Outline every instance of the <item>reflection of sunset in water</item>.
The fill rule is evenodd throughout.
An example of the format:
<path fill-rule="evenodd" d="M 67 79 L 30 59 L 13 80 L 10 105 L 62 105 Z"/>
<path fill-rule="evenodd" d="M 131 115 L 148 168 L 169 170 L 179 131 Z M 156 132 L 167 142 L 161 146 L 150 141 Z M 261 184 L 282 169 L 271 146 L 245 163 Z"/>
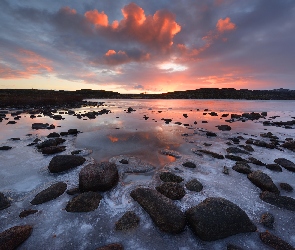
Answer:
<path fill-rule="evenodd" d="M 114 142 L 118 142 L 119 140 L 119 138 L 109 135 L 108 134 L 108 139 L 109 137 L 110 141 L 114 143 Z"/>

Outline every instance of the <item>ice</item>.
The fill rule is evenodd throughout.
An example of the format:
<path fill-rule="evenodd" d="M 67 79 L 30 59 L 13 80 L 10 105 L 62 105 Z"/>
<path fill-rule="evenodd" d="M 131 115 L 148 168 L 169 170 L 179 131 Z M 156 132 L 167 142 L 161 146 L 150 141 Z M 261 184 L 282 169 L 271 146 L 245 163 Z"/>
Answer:
<path fill-rule="evenodd" d="M 12 200 L 12 206 L 0 212 L 0 227 L 1 231 L 13 226 L 23 224 L 32 224 L 34 228 L 32 235 L 19 249 L 94 249 L 103 245 L 115 242 L 121 242 L 126 249 L 226 249 L 227 244 L 231 243 L 246 249 L 269 249 L 260 241 L 258 233 L 266 230 L 259 222 L 261 215 L 265 212 L 271 212 L 275 218 L 275 228 L 268 230 L 295 246 L 295 219 L 294 212 L 278 208 L 262 201 L 259 197 L 261 190 L 250 182 L 245 175 L 232 170 L 235 162 L 228 159 L 217 159 L 205 154 L 194 154 L 195 150 L 203 149 L 225 155 L 229 138 L 241 136 L 240 144 L 244 146 L 247 139 L 253 138 L 269 142 L 269 139 L 260 137 L 260 133 L 273 132 L 282 142 L 288 137 L 294 137 L 294 130 L 271 126 L 265 127 L 261 122 L 265 120 L 227 123 L 225 118 L 221 119 L 221 114 L 228 113 L 258 112 L 267 111 L 269 116 L 281 115 L 275 120 L 282 121 L 290 120 L 295 116 L 294 101 L 179 100 L 104 100 L 106 106 L 112 113 L 101 115 L 92 120 L 80 120 L 71 115 L 63 114 L 64 120 L 56 121 L 48 117 L 30 119 L 28 114 L 22 114 L 22 118 L 14 125 L 6 125 L 5 121 L 0 124 L 0 146 L 7 145 L 12 146 L 12 150 L 0 151 L 0 190 Z M 237 235 L 212 242 L 204 242 L 195 236 L 189 228 L 179 235 L 170 235 L 160 231 L 153 223 L 149 216 L 130 196 L 130 192 L 137 187 L 147 187 L 154 188 L 161 183 L 158 175 L 164 171 L 170 171 L 184 178 L 182 185 L 196 177 L 204 186 L 203 191 L 196 193 L 186 189 L 186 195 L 179 201 L 173 201 L 183 211 L 198 204 L 209 197 L 223 197 L 233 202 L 242 208 L 258 228 L 258 232 Z M 65 181 L 70 189 L 78 186 L 79 172 L 86 164 L 107 161 L 117 164 L 119 172 L 119 184 L 109 191 L 102 193 L 103 198 L 99 206 L 95 211 L 87 213 L 69 213 L 65 211 L 66 204 L 73 197 L 65 193 L 56 199 L 36 206 L 29 204 L 35 195 L 55 182 Z M 77 136 L 69 135 L 65 137 L 66 151 L 60 154 L 71 154 L 72 151 L 81 150 L 78 154 L 86 158 L 86 162 L 81 166 L 59 174 L 50 174 L 47 167 L 53 155 L 44 156 L 33 146 L 27 147 L 37 137 L 43 141 L 50 132 L 62 132 L 74 127 L 81 131 Z M 258 159 L 267 164 L 273 163 L 274 159 L 283 157 L 295 162 L 294 152 L 287 150 L 269 149 L 251 145 L 254 149 L 250 156 Z M 119 232 L 115 230 L 115 223 L 125 212 L 133 210 L 140 218 L 139 227 L 127 232 Z M 277 186 L 282 182 L 287 182 L 294 187 L 295 173 L 285 170 L 278 173 L 254 164 L 249 164 L 253 170 L 260 170 L 269 175 Z M 56 124 L 55 130 L 31 130 L 31 124 L 36 122 Z M 21 219 L 17 216 L 25 209 L 36 209 L 40 212 Z M 102 106 L 75 109 L 75 113 L 101 110 Z M 216 125 L 226 124 L 232 127 L 232 131 L 219 131 Z M 188 161 L 195 163 L 197 168 L 186 168 L 182 164 Z M 217 112 L 218 116 L 203 115 L 203 109 Z M 281 194 L 295 198 L 295 191 L 289 193 L 281 189 Z M 206 131 L 216 132 L 217 137 L 206 137 Z M 226 176 L 222 171 L 225 165 L 230 171 Z M 129 113 L 125 112 L 130 106 L 137 111 Z M 161 118 L 173 120 L 167 125 Z M 11 137 L 19 137 L 21 141 L 11 141 Z M 184 112 L 189 117 L 183 118 Z M 209 123 L 201 123 L 204 119 Z M 181 121 L 182 125 L 174 124 Z M 145 121 L 144 116 L 150 117 Z M 241 155 L 244 159 L 249 156 Z"/>

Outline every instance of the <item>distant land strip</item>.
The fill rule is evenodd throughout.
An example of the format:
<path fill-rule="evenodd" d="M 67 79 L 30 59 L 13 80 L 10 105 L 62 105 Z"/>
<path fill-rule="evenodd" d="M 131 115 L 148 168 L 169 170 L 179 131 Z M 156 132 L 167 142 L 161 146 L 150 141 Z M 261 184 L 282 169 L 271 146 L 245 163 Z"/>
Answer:
<path fill-rule="evenodd" d="M 157 94 L 148 94 L 144 93 L 138 94 L 121 94 L 117 92 L 101 90 L 83 89 L 74 91 L 56 90 L 21 89 L 0 89 L 0 108 L 8 107 L 39 106 L 62 105 L 72 105 L 75 103 L 81 102 L 85 99 L 89 99 L 93 98 L 100 99 L 230 99 L 253 100 L 295 100 L 295 90 L 283 89 L 284 88 L 269 90 L 255 90 L 243 89 L 237 90 L 233 88 L 202 88 L 194 90 L 179 91 Z"/>

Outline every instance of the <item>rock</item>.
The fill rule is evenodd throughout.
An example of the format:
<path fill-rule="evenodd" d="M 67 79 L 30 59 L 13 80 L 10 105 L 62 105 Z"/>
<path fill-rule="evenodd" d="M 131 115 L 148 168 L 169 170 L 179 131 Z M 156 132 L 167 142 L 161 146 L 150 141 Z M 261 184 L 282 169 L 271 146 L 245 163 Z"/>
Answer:
<path fill-rule="evenodd" d="M 272 229 L 273 229 L 274 220 L 275 220 L 273 215 L 269 213 L 265 213 L 263 214 L 262 214 L 260 222 L 261 223 L 266 227 Z"/>
<path fill-rule="evenodd" d="M 33 123 L 32 125 L 32 129 L 45 129 L 50 125 L 47 123 L 43 123 L 45 124 L 41 123 Z"/>
<path fill-rule="evenodd" d="M 252 146 L 250 145 L 241 145 L 238 147 L 241 147 L 249 152 L 254 152 L 254 150 Z"/>
<path fill-rule="evenodd" d="M 292 141 L 288 141 L 282 144 L 281 146 L 290 150 L 294 152 L 295 152 L 295 140 L 290 140 Z"/>
<path fill-rule="evenodd" d="M 18 122 L 14 121 L 8 121 L 7 124 L 16 124 Z"/>
<path fill-rule="evenodd" d="M 227 246 L 227 250 L 243 250 L 243 249 L 237 246 L 232 244 L 228 244 Z"/>
<path fill-rule="evenodd" d="M 119 161 L 121 164 L 129 164 L 128 160 L 124 159 L 123 159 Z"/>
<path fill-rule="evenodd" d="M 266 231 L 259 234 L 261 241 L 265 244 L 277 250 L 294 250 L 295 248 L 291 246 L 291 245 L 280 238 Z"/>
<path fill-rule="evenodd" d="M 229 174 L 229 169 L 225 166 L 224 165 L 223 170 L 222 172 L 227 175 Z"/>
<path fill-rule="evenodd" d="M 38 210 L 34 210 L 30 209 L 29 210 L 25 210 L 20 213 L 19 216 L 21 218 L 27 217 L 27 216 L 38 212 Z"/>
<path fill-rule="evenodd" d="M 267 116 L 267 112 L 261 112 L 261 116 Z"/>
<path fill-rule="evenodd" d="M 215 137 L 217 136 L 217 134 L 209 131 L 207 133 L 206 131 L 206 136 Z"/>
<path fill-rule="evenodd" d="M 183 181 L 184 179 L 181 177 L 169 172 L 162 172 L 160 175 L 160 179 L 164 182 L 175 182 L 179 183 Z"/>
<path fill-rule="evenodd" d="M 15 249 L 20 245 L 31 235 L 33 228 L 31 225 L 24 225 L 20 226 L 15 226 L 8 229 L 0 233 L 0 249 L 3 250 L 11 250 Z"/>
<path fill-rule="evenodd" d="M 267 191 L 272 192 L 278 194 L 280 193 L 277 187 L 273 182 L 271 178 L 266 174 L 261 171 L 257 170 L 259 171 L 255 171 L 247 175 L 248 179 L 255 185 L 261 189 L 263 191 Z"/>
<path fill-rule="evenodd" d="M 60 132 L 60 136 L 66 136 L 70 134 L 67 132 Z"/>
<path fill-rule="evenodd" d="M 65 140 L 65 139 L 60 138 L 57 138 L 53 139 L 46 140 L 43 142 L 38 144 L 37 147 L 39 149 L 43 148 L 48 147 L 56 146 L 66 141 Z"/>
<path fill-rule="evenodd" d="M 140 204 L 141 207 L 148 213 L 155 224 L 162 231 L 175 234 L 175 233 L 179 233 L 183 231 L 186 225 L 185 217 L 183 213 L 171 200 L 159 193 L 155 190 L 147 188 L 137 188 L 130 193 L 131 197 Z"/>
<path fill-rule="evenodd" d="M 104 162 L 100 162 L 102 163 L 90 164 L 86 166 L 80 171 L 79 176 L 79 189 L 82 191 L 105 191 L 109 190 L 115 186 L 117 185 L 119 178 L 117 167 L 114 163 Z"/>
<path fill-rule="evenodd" d="M 13 148 L 9 146 L 2 146 L 1 148 L 0 146 L 0 150 L 9 150 Z"/>
<path fill-rule="evenodd" d="M 197 179 L 193 179 L 189 181 L 185 184 L 185 186 L 188 190 L 198 192 L 202 191 L 203 187 L 202 183 L 200 183 Z"/>
<path fill-rule="evenodd" d="M 50 162 L 48 168 L 51 173 L 57 173 L 65 171 L 81 165 L 87 160 L 81 156 L 71 155 L 56 155 L 58 156 L 54 156 Z"/>
<path fill-rule="evenodd" d="M 81 192 L 79 188 L 78 187 L 74 187 L 74 188 L 69 189 L 65 192 L 69 195 L 73 195 L 78 194 Z"/>
<path fill-rule="evenodd" d="M 161 185 L 156 187 L 156 190 L 168 198 L 172 199 L 173 200 L 179 200 L 184 197 L 186 193 L 185 192 L 184 188 L 180 184 L 173 182 L 166 182 Z"/>
<path fill-rule="evenodd" d="M 132 211 L 128 211 L 116 222 L 115 227 L 116 230 L 127 230 L 132 229 L 138 226 L 138 225 L 140 221 L 139 217 Z"/>
<path fill-rule="evenodd" d="M 0 210 L 3 210 L 11 206 L 11 202 L 10 201 L 4 194 L 0 192 Z"/>
<path fill-rule="evenodd" d="M 267 164 L 266 167 L 267 169 L 278 172 L 282 172 L 282 168 L 277 164 Z"/>
<path fill-rule="evenodd" d="M 249 152 L 241 149 L 237 147 L 230 147 L 226 149 L 227 153 L 232 154 L 249 154 Z"/>
<path fill-rule="evenodd" d="M 249 157 L 248 160 L 249 162 L 254 164 L 257 165 L 261 166 L 265 166 L 266 164 L 257 159 L 253 157 Z"/>
<path fill-rule="evenodd" d="M 230 131 L 231 129 L 232 128 L 228 125 L 220 125 L 216 126 L 219 130 L 224 131 Z"/>
<path fill-rule="evenodd" d="M 292 172 L 295 172 L 295 164 L 291 161 L 284 158 L 278 158 L 274 160 L 274 162 L 280 165 L 286 169 Z"/>
<path fill-rule="evenodd" d="M 53 154 L 54 154 L 62 152 L 66 150 L 66 147 L 64 146 L 53 146 L 49 147 L 41 148 L 40 150 L 42 154 L 48 154 L 46 155 Z"/>
<path fill-rule="evenodd" d="M 288 192 L 292 192 L 293 190 L 293 188 L 290 184 L 286 183 L 281 183 L 279 184 L 281 188 L 282 189 Z"/>
<path fill-rule="evenodd" d="M 247 215 L 240 207 L 229 201 L 223 198 L 217 198 L 211 197 L 206 199 L 198 205 L 193 207 L 189 209 L 185 212 L 188 223 L 191 228 L 196 235 L 198 237 L 202 240 L 207 241 L 212 241 L 228 237 L 237 234 L 242 233 L 253 232 L 257 230 L 256 226 L 252 223 Z"/>
<path fill-rule="evenodd" d="M 247 174 L 253 173 L 252 172 L 251 168 L 247 163 L 243 162 L 236 162 L 235 166 L 232 167 L 232 169 L 240 173 Z"/>
<path fill-rule="evenodd" d="M 46 137 L 49 138 L 53 138 L 60 137 L 60 134 L 59 134 L 55 132 L 51 133 Z"/>
<path fill-rule="evenodd" d="M 192 162 L 188 162 L 190 161 L 186 162 L 182 164 L 184 167 L 191 168 L 196 168 L 196 164 Z"/>
<path fill-rule="evenodd" d="M 71 155 L 77 155 L 81 153 L 83 151 L 81 150 L 75 150 L 71 152 Z"/>
<path fill-rule="evenodd" d="M 207 154 L 213 157 L 214 158 L 220 159 L 224 159 L 224 156 L 214 152 L 212 152 L 208 150 L 196 150 L 202 153 Z"/>
<path fill-rule="evenodd" d="M 246 160 L 239 156 L 233 155 L 225 155 L 225 158 L 235 161 L 240 162 L 248 162 Z"/>
<path fill-rule="evenodd" d="M 68 132 L 69 135 L 74 135 L 78 134 L 78 130 L 76 129 L 69 129 Z"/>
<path fill-rule="evenodd" d="M 113 244 L 109 244 L 98 248 L 95 250 L 124 250 L 124 249 L 123 245 L 122 245 L 118 243 L 111 243 Z"/>
<path fill-rule="evenodd" d="M 36 205 L 44 203 L 49 201 L 55 199 L 64 193 L 67 188 L 67 184 L 63 182 L 59 182 L 52 185 L 46 189 L 37 194 L 31 202 L 31 204 Z"/>
<path fill-rule="evenodd" d="M 90 191 L 91 192 L 88 192 L 82 193 L 76 196 L 70 201 L 67 204 L 65 210 L 68 212 L 87 212 L 94 211 L 99 205 L 102 198 L 102 196 L 98 193 Z"/>
<path fill-rule="evenodd" d="M 267 191 L 265 191 L 260 194 L 260 199 L 268 203 L 278 207 L 293 211 L 295 211 L 295 199 L 285 196 L 281 196 L 277 194 Z"/>

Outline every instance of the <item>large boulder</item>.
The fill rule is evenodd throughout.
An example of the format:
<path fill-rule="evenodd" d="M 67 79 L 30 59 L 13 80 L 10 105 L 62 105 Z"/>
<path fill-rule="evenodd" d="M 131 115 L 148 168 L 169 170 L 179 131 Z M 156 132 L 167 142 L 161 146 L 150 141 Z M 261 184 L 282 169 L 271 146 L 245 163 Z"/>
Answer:
<path fill-rule="evenodd" d="M 81 165 L 87 160 L 81 156 L 71 155 L 56 155 L 58 156 L 54 156 L 50 162 L 48 168 L 51 173 L 57 173 L 65 171 Z"/>
<path fill-rule="evenodd" d="M 121 230 L 125 231 L 137 227 L 140 221 L 140 218 L 132 211 L 128 211 L 116 222 L 115 227 L 116 230 Z"/>
<path fill-rule="evenodd" d="M 161 194 L 155 190 L 147 188 L 137 188 L 130 193 L 131 197 L 140 204 L 143 209 L 148 213 L 155 224 L 161 230 L 165 232 L 172 233 L 179 233 L 183 231 L 186 225 L 185 217 L 183 212 L 168 198 Z"/>
<path fill-rule="evenodd" d="M 253 232 L 257 230 L 256 226 L 252 223 L 247 215 L 240 207 L 229 201 L 223 198 L 217 198 L 211 197 L 206 199 L 198 205 L 191 208 L 186 211 L 186 216 L 188 223 L 193 231 L 201 240 L 208 241 L 212 241 L 228 237 L 237 234 L 242 233 Z"/>
<path fill-rule="evenodd" d="M 284 158 L 278 158 L 274 160 L 274 162 L 280 165 L 286 169 L 290 171 L 295 172 L 295 164 L 291 161 Z"/>
<path fill-rule="evenodd" d="M 59 182 L 52 185 L 46 189 L 38 193 L 31 202 L 31 204 L 36 205 L 44 203 L 49 201 L 55 199 L 64 193 L 67 188 L 67 184 L 63 182 Z"/>
<path fill-rule="evenodd" d="M 278 207 L 293 211 L 295 211 L 295 199 L 292 198 L 287 196 L 281 196 L 274 193 L 267 191 L 265 191 L 260 194 L 260 199 L 268 203 Z"/>
<path fill-rule="evenodd" d="M 161 185 L 156 187 L 156 190 L 168 198 L 169 198 L 173 200 L 179 200 L 185 196 L 185 191 L 182 185 L 179 184 L 174 182 L 166 182 Z"/>
<path fill-rule="evenodd" d="M 15 249 L 21 244 L 31 235 L 33 228 L 31 225 L 24 225 L 20 226 L 15 226 L 8 229 L 0 233 L 0 249 L 3 250 L 11 250 Z"/>
<path fill-rule="evenodd" d="M 106 191 L 112 188 L 117 185 L 119 178 L 117 167 L 114 163 L 104 162 L 100 162 L 102 163 L 90 164 L 86 166 L 80 171 L 79 176 L 79 189 L 82 191 Z"/>
<path fill-rule="evenodd" d="M 277 250 L 295 250 L 295 248 L 291 246 L 291 245 L 280 238 L 274 235 L 269 232 L 266 231 L 259 234 L 261 241 L 265 244 Z"/>
<path fill-rule="evenodd" d="M 0 191 L 0 210 L 6 209 L 6 208 L 10 207 L 11 203 L 9 199 L 2 193 Z"/>
<path fill-rule="evenodd" d="M 68 212 L 87 212 L 94 211 L 99 205 L 102 198 L 102 196 L 98 193 L 90 191 L 91 192 L 86 192 L 78 195 L 73 198 L 72 200 L 67 203 L 65 210 Z"/>
<path fill-rule="evenodd" d="M 280 192 L 276 185 L 275 185 L 270 177 L 266 174 L 261 171 L 257 170 L 259 171 L 255 171 L 247 175 L 248 179 L 255 185 L 261 189 L 263 191 L 269 191 L 274 193 L 279 194 Z"/>

